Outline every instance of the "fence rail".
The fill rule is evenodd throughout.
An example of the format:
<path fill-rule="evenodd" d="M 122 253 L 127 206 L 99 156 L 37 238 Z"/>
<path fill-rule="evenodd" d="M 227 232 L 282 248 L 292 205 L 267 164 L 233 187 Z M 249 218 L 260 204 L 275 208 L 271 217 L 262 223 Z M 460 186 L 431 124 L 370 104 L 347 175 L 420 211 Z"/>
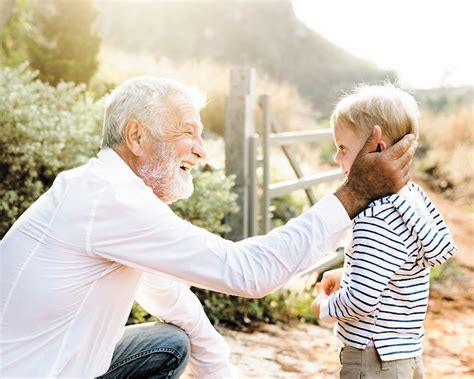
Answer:
<path fill-rule="evenodd" d="M 310 175 L 304 175 L 296 157 L 291 148 L 292 145 L 304 143 L 319 142 L 327 140 L 332 140 L 332 129 L 323 129 L 311 131 L 300 131 L 284 132 L 273 113 L 271 107 L 270 99 L 268 95 L 264 95 L 260 97 L 259 104 L 262 109 L 263 117 L 262 138 L 257 141 L 252 141 L 252 147 L 256 148 L 257 144 L 260 140 L 263 148 L 263 193 L 262 206 L 263 232 L 266 233 L 270 230 L 270 209 L 271 199 L 282 196 L 297 190 L 305 190 L 306 194 L 311 205 L 315 204 L 317 200 L 315 195 L 311 187 L 322 183 L 332 181 L 342 177 L 344 173 L 339 169 L 335 169 Z M 275 183 L 271 183 L 270 172 L 270 159 L 271 161 L 270 148 L 275 147 L 281 147 L 296 175 L 296 179 Z M 251 210 L 250 214 L 255 214 L 256 210 Z M 255 151 L 250 154 L 257 156 Z"/>
<path fill-rule="evenodd" d="M 321 173 L 310 175 L 303 178 L 285 181 L 271 184 L 268 186 L 268 190 L 270 199 L 285 195 L 294 191 L 307 188 L 316 185 L 334 180 L 342 177 L 342 172 L 339 168 Z"/>
<path fill-rule="evenodd" d="M 319 142 L 325 140 L 332 139 L 332 129 L 320 129 L 322 130 L 308 131 L 295 131 L 289 132 L 269 133 L 269 142 L 270 146 L 279 146 L 293 144 L 298 143 Z"/>

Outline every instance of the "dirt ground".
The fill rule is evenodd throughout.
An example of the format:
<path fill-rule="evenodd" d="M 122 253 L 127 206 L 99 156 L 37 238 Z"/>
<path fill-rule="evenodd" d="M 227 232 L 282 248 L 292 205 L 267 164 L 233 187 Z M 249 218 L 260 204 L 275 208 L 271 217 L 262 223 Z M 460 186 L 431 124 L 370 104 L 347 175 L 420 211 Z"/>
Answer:
<path fill-rule="evenodd" d="M 448 378 L 457 379 L 474 378 L 474 304 L 473 300 L 474 282 L 474 261 L 473 257 L 474 227 L 474 214 L 454 202 L 445 200 L 440 196 L 430 192 L 429 194 L 444 216 L 460 250 L 455 257 L 458 264 L 449 266 L 449 279 L 434 284 L 431 289 L 428 313 L 425 324 L 424 358 L 425 378 L 429 379 Z M 231 361 L 239 368 L 241 378 L 338 378 L 338 353 L 340 344 L 337 338 L 333 336 L 330 326 L 325 327 L 300 323 L 291 326 L 277 325 L 263 325 L 260 330 L 249 334 L 226 329 L 222 331 L 231 348 Z"/>

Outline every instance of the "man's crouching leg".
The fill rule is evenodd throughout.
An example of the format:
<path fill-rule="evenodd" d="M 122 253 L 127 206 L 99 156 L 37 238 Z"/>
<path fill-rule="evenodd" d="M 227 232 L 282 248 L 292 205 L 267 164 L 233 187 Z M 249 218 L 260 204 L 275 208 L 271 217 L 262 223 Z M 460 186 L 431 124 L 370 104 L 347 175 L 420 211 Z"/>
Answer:
<path fill-rule="evenodd" d="M 116 346 L 110 367 L 106 373 L 99 377 L 104 379 L 121 378 L 178 378 L 184 371 L 187 363 L 190 349 L 190 345 L 189 338 L 183 330 L 173 325 L 164 323 L 146 323 L 126 327 L 123 336 Z"/>

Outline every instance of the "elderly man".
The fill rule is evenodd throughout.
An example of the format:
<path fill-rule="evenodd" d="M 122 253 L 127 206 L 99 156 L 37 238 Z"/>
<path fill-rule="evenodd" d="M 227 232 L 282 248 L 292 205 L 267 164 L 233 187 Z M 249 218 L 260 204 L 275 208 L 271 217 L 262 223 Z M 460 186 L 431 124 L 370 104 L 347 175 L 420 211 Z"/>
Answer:
<path fill-rule="evenodd" d="M 59 174 L 52 187 L 21 216 L 6 235 L 1 244 L 1 284 L 0 377 L 94 377 L 160 378 L 179 377 L 189 359 L 193 373 L 200 378 L 230 377 L 229 350 L 224 340 L 211 326 L 198 300 L 189 289 L 191 285 L 240 296 L 260 297 L 277 288 L 295 275 L 316 262 L 351 224 L 350 219 L 372 199 L 398 190 L 408 180 L 408 166 L 415 150 L 412 135 L 381 153 L 374 152 L 381 133 L 377 127 L 354 164 L 348 179 L 335 193 L 324 198 L 304 214 L 268 234 L 237 242 L 228 241 L 192 225 L 176 216 L 166 204 L 191 195 L 193 188 L 190 170 L 206 153 L 201 137 L 202 127 L 199 112 L 206 101 L 200 92 L 177 82 L 153 77 L 138 77 L 127 81 L 113 91 L 106 106 L 102 150 L 85 165 Z M 123 328 L 134 298 L 149 312 L 168 322 Z"/>

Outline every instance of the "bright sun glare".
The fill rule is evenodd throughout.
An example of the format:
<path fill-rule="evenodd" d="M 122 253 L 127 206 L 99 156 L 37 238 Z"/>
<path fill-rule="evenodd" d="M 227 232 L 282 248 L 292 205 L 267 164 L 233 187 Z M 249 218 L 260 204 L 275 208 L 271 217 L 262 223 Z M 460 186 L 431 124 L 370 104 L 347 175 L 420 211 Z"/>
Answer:
<path fill-rule="evenodd" d="M 375 63 L 381 68 L 394 70 L 398 73 L 402 84 L 412 88 L 429 88 L 443 86 L 474 85 L 474 49 L 471 42 L 474 36 L 473 16 L 474 2 L 470 0 L 356 0 L 293 0 L 296 15 L 307 25 L 330 41 L 357 56 Z"/>

